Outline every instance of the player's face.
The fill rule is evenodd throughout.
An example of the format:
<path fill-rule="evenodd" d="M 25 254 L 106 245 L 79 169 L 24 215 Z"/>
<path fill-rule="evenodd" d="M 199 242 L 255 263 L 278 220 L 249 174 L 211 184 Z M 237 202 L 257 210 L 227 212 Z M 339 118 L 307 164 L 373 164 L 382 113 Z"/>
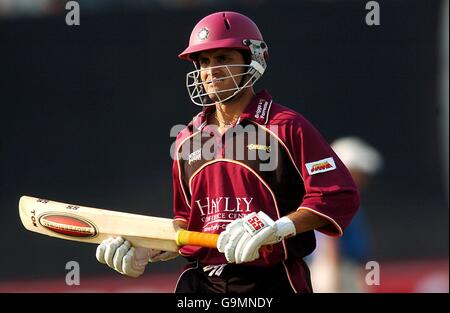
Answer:
<path fill-rule="evenodd" d="M 243 56 L 239 51 L 232 49 L 215 49 L 206 51 L 200 52 L 198 56 L 198 62 L 201 70 L 200 75 L 205 90 L 213 101 L 219 101 L 226 98 L 234 93 L 235 89 L 245 77 L 241 75 L 233 78 L 229 76 L 243 74 L 247 67 L 235 66 L 226 66 L 229 65 L 235 65 L 246 64 Z"/>

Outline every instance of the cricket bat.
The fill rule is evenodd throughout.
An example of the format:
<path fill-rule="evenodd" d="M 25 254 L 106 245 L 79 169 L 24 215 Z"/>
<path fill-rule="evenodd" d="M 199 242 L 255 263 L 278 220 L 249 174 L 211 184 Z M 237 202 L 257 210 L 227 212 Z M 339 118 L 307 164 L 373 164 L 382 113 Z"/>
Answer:
<path fill-rule="evenodd" d="M 21 196 L 19 203 L 19 212 L 22 223 L 27 230 L 50 236 L 70 240 L 98 244 L 110 237 L 121 236 L 135 246 L 175 252 L 182 246 L 187 245 L 216 248 L 218 235 L 184 230 L 178 227 L 172 219 L 135 214 L 70 204 L 26 196 Z"/>

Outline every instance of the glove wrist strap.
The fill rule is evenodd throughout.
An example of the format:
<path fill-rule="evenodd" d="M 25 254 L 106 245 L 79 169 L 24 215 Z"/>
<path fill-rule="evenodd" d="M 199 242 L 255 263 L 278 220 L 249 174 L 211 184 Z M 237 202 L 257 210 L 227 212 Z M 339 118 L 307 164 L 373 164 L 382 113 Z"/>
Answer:
<path fill-rule="evenodd" d="M 278 233 L 283 239 L 291 237 L 296 235 L 296 229 L 294 224 L 292 220 L 285 216 L 277 220 L 275 223 L 277 230 Z"/>

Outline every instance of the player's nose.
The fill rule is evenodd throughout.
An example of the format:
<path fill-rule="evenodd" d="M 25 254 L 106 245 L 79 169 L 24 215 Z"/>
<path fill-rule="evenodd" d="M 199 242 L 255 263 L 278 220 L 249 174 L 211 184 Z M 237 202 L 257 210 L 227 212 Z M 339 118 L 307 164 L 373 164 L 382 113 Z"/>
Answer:
<path fill-rule="evenodd" d="M 219 77 L 221 72 L 220 73 L 220 69 L 217 67 L 211 66 L 205 69 L 206 77 L 208 80 L 213 78 L 215 77 Z"/>
<path fill-rule="evenodd" d="M 208 70 L 209 68 L 209 73 L 213 75 L 220 73 L 220 64 L 215 62 L 211 62 L 211 65 L 210 63 Z"/>

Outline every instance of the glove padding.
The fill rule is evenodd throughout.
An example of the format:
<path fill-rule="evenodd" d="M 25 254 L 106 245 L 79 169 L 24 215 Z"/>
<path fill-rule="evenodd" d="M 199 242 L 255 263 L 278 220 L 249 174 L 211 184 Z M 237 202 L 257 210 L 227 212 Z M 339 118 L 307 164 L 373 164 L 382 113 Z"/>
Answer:
<path fill-rule="evenodd" d="M 260 258 L 259 251 L 262 246 L 274 244 L 286 238 L 296 234 L 295 225 L 288 217 L 283 217 L 275 222 L 266 214 L 261 211 L 257 213 L 252 213 L 227 225 L 226 229 L 220 234 L 217 245 L 219 251 L 225 254 L 226 259 L 230 263 L 240 263 L 253 261 Z"/>
<path fill-rule="evenodd" d="M 129 241 L 125 240 L 121 237 L 109 238 L 103 241 L 97 248 L 96 253 L 96 257 L 99 262 L 107 265 L 122 274 L 132 277 L 137 277 L 143 274 L 146 266 L 148 262 L 165 261 L 177 257 L 179 253 L 173 252 L 168 252 L 152 249 L 137 247 L 133 247 Z"/>

